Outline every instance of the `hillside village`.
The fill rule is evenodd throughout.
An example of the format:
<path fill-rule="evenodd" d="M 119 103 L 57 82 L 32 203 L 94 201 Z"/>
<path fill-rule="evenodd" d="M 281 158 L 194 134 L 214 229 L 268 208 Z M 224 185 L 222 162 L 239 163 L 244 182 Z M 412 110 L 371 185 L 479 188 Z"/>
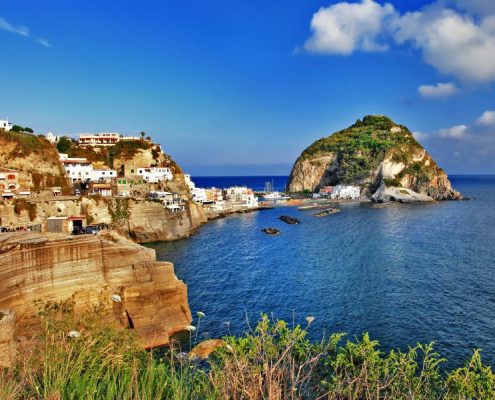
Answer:
<path fill-rule="evenodd" d="M 32 224 L 26 223 L 26 219 L 7 217 L 0 212 L 0 227 L 1 231 L 34 230 L 44 232 L 93 233 L 106 224 L 92 225 L 93 215 L 71 215 L 67 212 L 47 213 L 41 221 L 33 210 L 51 202 L 71 202 L 87 198 L 120 204 L 119 201 L 130 201 L 160 203 L 167 214 L 173 217 L 190 212 L 190 203 L 201 207 L 208 217 L 213 217 L 226 213 L 253 210 L 259 207 L 258 199 L 253 191 L 247 187 L 215 188 L 197 188 L 189 175 L 184 173 L 171 157 L 162 151 L 162 147 L 143 132 L 138 136 L 126 136 L 116 132 L 82 133 L 76 138 L 65 136 L 57 136 L 50 132 L 46 134 L 35 134 L 32 129 L 13 124 L 6 120 L 0 120 L 0 156 L 0 195 L 3 214 L 10 204 L 16 214 L 27 213 Z"/>

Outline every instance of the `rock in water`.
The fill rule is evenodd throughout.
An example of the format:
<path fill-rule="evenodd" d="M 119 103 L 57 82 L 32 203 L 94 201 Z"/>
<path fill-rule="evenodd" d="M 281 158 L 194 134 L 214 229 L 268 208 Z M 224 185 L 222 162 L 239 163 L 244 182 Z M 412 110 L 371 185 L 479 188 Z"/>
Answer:
<path fill-rule="evenodd" d="M 447 175 L 416 140 L 406 126 L 396 124 L 386 116 L 364 116 L 364 118 L 348 128 L 316 141 L 299 156 L 292 169 L 288 186 L 290 192 L 317 191 L 323 186 L 343 184 L 360 186 L 364 194 L 370 197 L 376 193 L 375 200 L 380 201 L 394 200 L 393 196 L 389 197 L 389 188 L 405 188 L 413 192 L 410 200 L 423 201 L 428 198 L 432 200 L 440 200 L 463 199 L 462 195 L 453 189 Z M 414 193 L 421 195 L 413 197 Z"/>
<path fill-rule="evenodd" d="M 278 229 L 270 227 L 267 228 L 265 228 L 261 230 L 267 234 L 272 235 L 277 235 L 281 232 Z"/>
<path fill-rule="evenodd" d="M 301 222 L 297 219 L 289 216 L 282 215 L 284 216 L 280 216 L 279 219 L 288 224 L 298 224 Z"/>

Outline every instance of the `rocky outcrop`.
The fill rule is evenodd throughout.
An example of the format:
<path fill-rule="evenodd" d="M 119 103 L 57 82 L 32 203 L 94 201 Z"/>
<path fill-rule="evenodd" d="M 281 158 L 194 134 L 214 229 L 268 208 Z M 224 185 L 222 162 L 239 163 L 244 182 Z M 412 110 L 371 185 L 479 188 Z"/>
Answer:
<path fill-rule="evenodd" d="M 170 241 L 188 237 L 198 228 L 207 221 L 202 206 L 192 202 L 186 202 L 185 211 L 173 214 L 160 203 L 146 200 L 86 197 L 76 200 L 68 200 L 38 201 L 34 202 L 36 216 L 32 221 L 27 210 L 16 213 L 14 204 L 0 204 L 0 217 L 3 227 L 10 227 L 26 226 L 34 224 L 42 224 L 49 217 L 54 216 L 87 215 L 90 222 L 94 224 L 104 224 L 113 225 L 122 234 L 128 236 L 138 243 L 157 241 Z M 115 211 L 119 202 L 121 209 L 125 209 L 125 215 L 119 215 Z"/>
<path fill-rule="evenodd" d="M 6 132 L 0 129 L 0 167 L 12 168 L 19 171 L 19 182 L 21 186 L 35 191 L 53 187 L 54 186 L 61 187 L 64 192 L 70 191 L 70 184 L 66 177 L 65 171 L 62 165 L 59 161 L 59 155 L 55 146 L 43 137 L 27 133 L 13 132 L 14 131 Z"/>
<path fill-rule="evenodd" d="M 14 311 L 7 309 L 0 309 L 0 368 L 3 367 L 10 366 L 14 361 L 16 352 L 14 336 L 16 315 Z"/>
<path fill-rule="evenodd" d="M 436 163 L 405 126 L 398 125 L 385 116 L 367 116 L 348 128 L 316 141 L 304 151 L 294 164 L 289 180 L 288 189 L 293 192 L 309 191 L 313 192 L 324 186 L 342 184 L 361 186 L 363 194 L 371 197 L 381 187 L 380 193 L 384 193 L 384 188 L 404 188 L 416 193 L 423 198 L 429 197 L 435 200 L 461 199 L 462 195 L 453 189 L 447 175 Z M 374 199 L 381 199 L 378 195 Z"/>
<path fill-rule="evenodd" d="M 0 308 L 15 311 L 14 338 L 19 341 L 29 340 L 36 335 L 39 322 L 34 302 L 38 300 L 64 301 L 71 298 L 75 303 L 75 310 L 89 310 L 98 303 L 104 306 L 103 322 L 134 330 L 146 348 L 167 344 L 171 335 L 183 329 L 192 322 L 188 305 L 186 285 L 175 277 L 172 263 L 156 261 L 154 250 L 143 247 L 112 232 L 96 235 L 70 236 L 62 234 L 7 233 L 0 235 Z M 0 321 L 0 360 L 13 332 L 4 327 L 6 319 L 5 315 Z"/>

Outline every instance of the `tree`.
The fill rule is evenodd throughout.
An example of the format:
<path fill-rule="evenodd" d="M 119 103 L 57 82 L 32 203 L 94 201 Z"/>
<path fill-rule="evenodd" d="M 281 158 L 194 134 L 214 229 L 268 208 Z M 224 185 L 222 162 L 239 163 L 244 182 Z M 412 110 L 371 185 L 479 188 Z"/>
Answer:
<path fill-rule="evenodd" d="M 57 144 L 57 149 L 59 152 L 60 153 L 68 153 L 71 147 L 72 143 L 72 142 L 70 138 L 66 136 L 62 136 L 59 140 Z"/>
<path fill-rule="evenodd" d="M 24 132 L 33 133 L 34 133 L 33 129 L 29 128 L 30 127 L 25 127 L 24 130 Z"/>
<path fill-rule="evenodd" d="M 22 132 L 23 130 L 23 128 L 21 126 L 17 125 L 13 125 L 11 130 L 15 132 Z"/>
<path fill-rule="evenodd" d="M 146 132 L 142 131 L 140 133 L 142 141 L 143 139 L 144 141 L 144 138 L 146 134 Z"/>

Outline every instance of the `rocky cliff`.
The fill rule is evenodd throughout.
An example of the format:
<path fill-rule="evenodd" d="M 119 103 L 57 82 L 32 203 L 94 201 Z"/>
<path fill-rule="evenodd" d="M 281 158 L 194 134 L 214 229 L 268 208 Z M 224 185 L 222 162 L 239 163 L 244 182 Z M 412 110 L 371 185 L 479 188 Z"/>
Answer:
<path fill-rule="evenodd" d="M 16 132 L 11 131 L 7 132 L 0 130 L 0 166 L 15 169 L 20 171 L 19 181 L 20 185 L 35 191 L 56 186 L 61 187 L 63 191 L 68 193 L 70 190 L 70 184 L 66 178 L 65 170 L 59 160 L 59 155 L 56 147 L 42 136 L 37 136 L 33 134 Z"/>
<path fill-rule="evenodd" d="M 2 312 L 0 320 L 0 359 L 5 355 L 3 351 L 11 349 L 13 341 L 31 340 L 37 331 L 37 309 L 33 302 L 40 300 L 64 301 L 70 299 L 74 301 L 76 310 L 89 310 L 93 306 L 101 303 L 104 307 L 104 322 L 135 330 L 145 347 L 152 347 L 168 343 L 170 335 L 183 329 L 192 321 L 188 305 L 186 285 L 177 279 L 170 263 L 156 261 L 154 250 L 145 248 L 111 232 L 96 236 L 88 235 L 73 237 L 62 234 L 8 233 L 0 235 L 0 308 Z"/>
<path fill-rule="evenodd" d="M 0 203 L 0 220 L 3 227 L 11 227 L 26 226 L 34 224 L 43 224 L 46 218 L 56 216 L 87 215 L 89 223 L 98 224 L 102 223 L 113 226 L 122 234 L 128 236 L 138 243 L 157 241 L 170 241 L 188 237 L 198 228 L 207 221 L 202 206 L 192 202 L 187 202 L 184 212 L 172 213 L 165 208 L 161 203 L 152 201 L 121 198 L 83 197 L 76 200 L 31 201 L 29 208 L 19 210 L 14 203 Z"/>
<path fill-rule="evenodd" d="M 415 139 L 407 127 L 396 124 L 390 119 L 384 116 L 367 116 L 348 128 L 316 141 L 302 153 L 295 163 L 290 175 L 288 188 L 292 193 L 308 190 L 313 192 L 326 185 L 348 184 L 361 186 L 364 194 L 370 196 L 376 193 L 375 200 L 382 200 L 391 196 L 387 188 L 404 188 L 434 200 L 461 199 L 461 194 L 454 190 L 446 174 Z"/>

